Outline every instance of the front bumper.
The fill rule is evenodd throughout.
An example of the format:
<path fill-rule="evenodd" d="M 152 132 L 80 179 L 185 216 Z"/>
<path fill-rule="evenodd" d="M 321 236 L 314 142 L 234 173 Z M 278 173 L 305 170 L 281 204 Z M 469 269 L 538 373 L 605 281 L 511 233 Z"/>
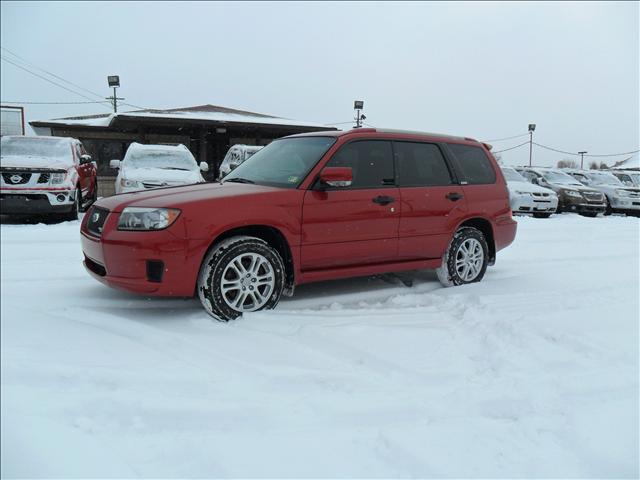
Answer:
<path fill-rule="evenodd" d="M 91 233 L 87 228 L 88 220 L 92 214 L 91 210 L 84 218 L 81 228 L 81 242 L 84 255 L 84 265 L 89 274 L 102 283 L 119 290 L 152 296 L 192 297 L 195 291 L 195 286 L 202 256 L 208 247 L 205 241 L 189 241 L 184 234 L 184 225 L 180 218 L 168 229 L 156 231 L 144 232 L 118 231 L 117 224 L 119 213 L 109 213 L 100 236 Z M 149 267 L 157 266 L 161 264 L 162 271 L 159 278 Z"/>
<path fill-rule="evenodd" d="M 624 197 L 611 197 L 609 200 L 611 208 L 615 211 L 640 211 L 640 198 Z"/>
<path fill-rule="evenodd" d="M 12 190 L 0 189 L 0 214 L 7 215 L 30 215 L 60 213 L 67 213 L 71 211 L 74 205 L 75 197 L 75 191 L 62 189 L 50 190 L 26 189 L 22 190 L 10 189 Z"/>
<path fill-rule="evenodd" d="M 516 195 L 511 197 L 510 201 L 511 207 L 513 213 L 552 213 L 556 211 L 558 204 L 558 198 L 554 196 L 540 198 L 527 195 Z"/>

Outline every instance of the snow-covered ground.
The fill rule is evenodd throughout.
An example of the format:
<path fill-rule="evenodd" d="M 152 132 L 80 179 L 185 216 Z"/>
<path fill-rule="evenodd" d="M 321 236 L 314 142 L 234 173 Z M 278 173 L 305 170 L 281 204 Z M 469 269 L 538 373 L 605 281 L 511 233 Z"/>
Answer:
<path fill-rule="evenodd" d="M 481 284 L 443 289 L 430 271 L 401 275 L 415 280 L 409 289 L 396 277 L 351 279 L 299 287 L 294 298 L 283 300 L 276 311 L 254 313 L 227 325 L 210 320 L 196 300 L 148 299 L 114 291 L 91 279 L 82 268 L 77 222 L 54 225 L 1 225 L 1 477 L 117 477 L 638 477 L 639 337 L 639 220 L 625 217 L 587 218 L 567 214 L 545 219 L 520 218 L 516 243 L 501 253 Z"/>

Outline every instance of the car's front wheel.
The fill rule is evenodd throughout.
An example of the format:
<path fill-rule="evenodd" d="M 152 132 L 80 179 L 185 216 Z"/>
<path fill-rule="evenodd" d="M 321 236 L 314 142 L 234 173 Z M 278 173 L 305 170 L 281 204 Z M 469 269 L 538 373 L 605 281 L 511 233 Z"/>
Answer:
<path fill-rule="evenodd" d="M 225 240 L 213 246 L 206 256 L 201 267 L 197 285 L 198 295 L 206 311 L 217 320 L 224 321 L 235 319 L 244 313 L 274 308 L 279 301 L 284 285 L 285 274 L 283 262 L 278 252 L 261 239 L 247 236 L 236 236 Z"/>
<path fill-rule="evenodd" d="M 486 240 L 482 232 L 476 228 L 470 227 L 463 227 L 457 230 L 448 248 L 443 257 L 442 264 L 436 271 L 438 277 L 441 283 L 447 287 L 457 285 L 461 285 L 480 281 L 485 274 L 488 263 L 488 248 Z"/>

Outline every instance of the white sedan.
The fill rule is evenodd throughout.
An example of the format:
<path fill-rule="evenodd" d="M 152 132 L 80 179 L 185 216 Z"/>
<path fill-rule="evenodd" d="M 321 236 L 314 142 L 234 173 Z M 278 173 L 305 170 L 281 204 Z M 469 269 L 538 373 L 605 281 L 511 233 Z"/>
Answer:
<path fill-rule="evenodd" d="M 127 150 L 123 160 L 111 160 L 110 167 L 119 169 L 115 185 L 116 194 L 169 186 L 185 185 L 206 182 L 201 173 L 208 171 L 208 165 L 205 161 L 198 164 L 189 150 L 183 145 L 145 145 L 137 143 L 132 143 Z"/>
<path fill-rule="evenodd" d="M 507 182 L 512 212 L 520 214 L 533 214 L 534 217 L 541 218 L 547 218 L 556 211 L 558 204 L 558 197 L 554 191 L 528 182 L 524 177 L 514 169 L 509 167 L 501 167 L 504 176 Z"/>

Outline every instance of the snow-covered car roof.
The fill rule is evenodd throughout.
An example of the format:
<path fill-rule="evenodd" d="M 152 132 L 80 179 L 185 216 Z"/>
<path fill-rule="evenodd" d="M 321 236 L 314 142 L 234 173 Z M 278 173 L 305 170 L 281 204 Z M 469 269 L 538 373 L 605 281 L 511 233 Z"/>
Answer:
<path fill-rule="evenodd" d="M 141 144 L 136 142 L 132 142 L 129 147 L 128 150 L 156 152 L 159 151 L 167 151 L 182 152 L 186 151 L 190 153 L 189 149 L 185 145 L 181 144 Z"/>

